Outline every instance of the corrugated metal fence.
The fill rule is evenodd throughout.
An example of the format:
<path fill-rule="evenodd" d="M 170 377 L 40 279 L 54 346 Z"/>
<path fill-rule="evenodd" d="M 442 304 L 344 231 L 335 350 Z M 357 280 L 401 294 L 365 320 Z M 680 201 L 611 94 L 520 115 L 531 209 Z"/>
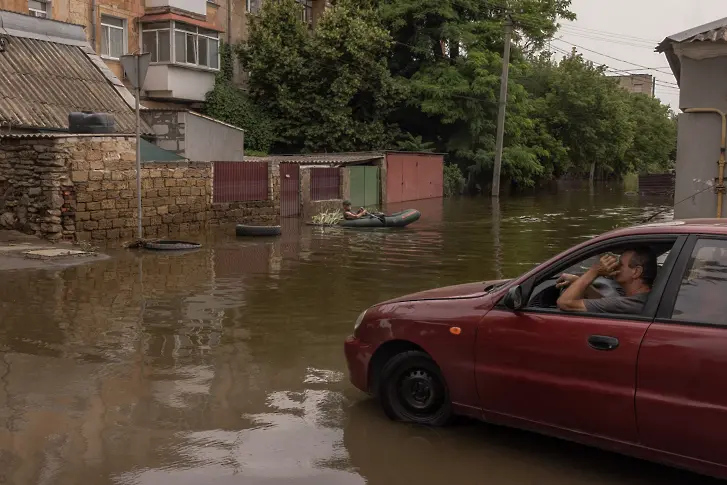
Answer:
<path fill-rule="evenodd" d="M 213 202 L 217 203 L 267 200 L 269 195 L 268 180 L 268 162 L 214 162 L 213 193 Z"/>
<path fill-rule="evenodd" d="M 638 183 L 639 185 L 639 193 L 643 195 L 656 195 L 673 196 L 675 188 L 675 175 L 670 173 L 664 174 L 656 174 L 640 175 Z"/>
<path fill-rule="evenodd" d="M 312 201 L 332 200 L 340 198 L 340 168 L 312 168 L 310 171 L 310 196 Z"/>

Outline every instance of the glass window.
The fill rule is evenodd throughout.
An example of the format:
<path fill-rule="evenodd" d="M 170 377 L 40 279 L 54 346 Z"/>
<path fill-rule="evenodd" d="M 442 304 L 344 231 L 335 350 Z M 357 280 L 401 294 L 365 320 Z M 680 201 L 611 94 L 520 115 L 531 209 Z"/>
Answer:
<path fill-rule="evenodd" d="M 186 43 L 185 45 L 186 34 L 183 32 L 175 31 L 175 61 L 177 62 L 184 63 L 186 60 Z"/>
<path fill-rule="evenodd" d="M 171 39 L 169 30 L 161 30 L 157 32 L 158 40 L 158 62 L 169 62 L 171 59 Z"/>
<path fill-rule="evenodd" d="M 147 52 L 151 54 L 150 58 L 150 62 L 158 62 L 157 32 L 153 31 L 151 32 L 142 32 L 142 52 Z"/>
<path fill-rule="evenodd" d="M 727 241 L 712 239 L 700 239 L 696 245 L 681 283 L 672 316 L 674 320 L 699 323 L 719 325 L 727 324 L 727 299 L 723 298 L 727 291 Z"/>
<path fill-rule="evenodd" d="M 295 0 L 302 6 L 302 10 L 301 17 L 302 21 L 308 23 L 312 22 L 312 0 Z"/>
<path fill-rule="evenodd" d="M 209 67 L 216 69 L 220 68 L 219 67 L 219 41 L 209 41 L 209 52 L 210 62 Z"/>
<path fill-rule="evenodd" d="M 47 18 L 49 13 L 49 4 L 44 1 L 32 0 L 28 0 L 28 7 L 30 15 L 42 18 Z"/>
<path fill-rule="evenodd" d="M 205 37 L 200 36 L 198 39 L 198 45 L 199 65 L 209 67 L 208 39 Z"/>
<path fill-rule="evenodd" d="M 186 37 L 186 62 L 192 64 L 197 64 L 196 54 L 196 50 L 197 46 L 196 45 L 195 36 L 187 34 Z"/>
<path fill-rule="evenodd" d="M 159 30 L 170 29 L 170 23 L 168 22 L 158 22 L 154 23 L 149 23 L 142 25 L 142 30 L 148 31 L 149 30 Z"/>
<path fill-rule="evenodd" d="M 125 20 L 116 18 L 105 15 L 101 15 L 101 55 L 109 58 L 118 59 L 125 53 L 126 33 Z"/>

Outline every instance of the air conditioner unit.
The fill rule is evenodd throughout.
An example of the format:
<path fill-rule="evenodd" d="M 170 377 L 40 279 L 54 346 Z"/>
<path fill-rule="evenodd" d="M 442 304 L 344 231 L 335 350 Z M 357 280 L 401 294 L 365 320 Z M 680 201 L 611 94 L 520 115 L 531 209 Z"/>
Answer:
<path fill-rule="evenodd" d="M 33 16 L 40 18 L 47 18 L 47 13 L 45 12 L 32 10 L 30 13 Z"/>

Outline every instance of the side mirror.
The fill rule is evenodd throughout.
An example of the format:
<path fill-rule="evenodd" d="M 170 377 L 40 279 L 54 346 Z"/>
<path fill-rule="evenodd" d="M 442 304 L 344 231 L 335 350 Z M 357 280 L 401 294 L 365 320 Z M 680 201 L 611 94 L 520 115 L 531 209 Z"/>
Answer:
<path fill-rule="evenodd" d="M 515 311 L 519 311 L 523 306 L 523 302 L 522 289 L 519 285 L 510 289 L 506 295 L 503 301 L 504 305 L 509 309 Z"/>

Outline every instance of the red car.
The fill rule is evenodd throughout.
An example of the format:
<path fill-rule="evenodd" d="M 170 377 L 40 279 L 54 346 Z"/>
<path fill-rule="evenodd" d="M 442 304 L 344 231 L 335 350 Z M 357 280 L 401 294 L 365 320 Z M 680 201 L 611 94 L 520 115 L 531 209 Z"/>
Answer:
<path fill-rule="evenodd" d="M 727 220 L 704 219 L 646 225 L 613 231 L 574 247 L 513 280 L 472 283 L 422 292 L 377 304 L 361 314 L 344 346 L 352 384 L 379 398 L 387 415 L 395 420 L 441 426 L 454 415 L 465 415 L 490 422 L 524 428 L 727 479 Z M 556 305 L 561 291 L 555 286 L 560 274 L 582 272 L 606 253 L 619 253 L 635 246 L 649 247 L 658 258 L 658 272 L 642 314 L 634 316 L 562 312 Z M 593 283 L 609 292 L 615 282 L 601 277 Z"/>

